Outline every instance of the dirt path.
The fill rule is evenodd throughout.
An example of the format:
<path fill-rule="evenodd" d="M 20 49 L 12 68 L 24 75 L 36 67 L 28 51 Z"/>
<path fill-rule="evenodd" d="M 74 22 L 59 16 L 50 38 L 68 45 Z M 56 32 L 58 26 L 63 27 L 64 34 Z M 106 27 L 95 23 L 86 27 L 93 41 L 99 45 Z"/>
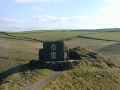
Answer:
<path fill-rule="evenodd" d="M 54 80 L 63 73 L 61 72 L 63 71 L 56 71 L 58 72 L 53 72 L 48 78 L 40 80 L 34 84 L 32 85 L 27 86 L 25 89 L 26 90 L 40 90 L 40 88 L 41 88 L 46 84 L 47 84 L 48 81 Z"/>

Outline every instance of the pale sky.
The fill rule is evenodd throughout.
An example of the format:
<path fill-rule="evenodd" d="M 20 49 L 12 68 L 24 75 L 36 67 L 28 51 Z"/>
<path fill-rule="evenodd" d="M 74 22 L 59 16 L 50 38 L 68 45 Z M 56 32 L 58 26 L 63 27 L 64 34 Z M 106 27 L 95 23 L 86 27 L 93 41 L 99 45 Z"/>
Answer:
<path fill-rule="evenodd" d="M 20 31 L 36 29 L 59 29 L 63 28 L 87 29 L 108 28 L 120 28 L 120 0 L 0 0 L 0 31 Z"/>

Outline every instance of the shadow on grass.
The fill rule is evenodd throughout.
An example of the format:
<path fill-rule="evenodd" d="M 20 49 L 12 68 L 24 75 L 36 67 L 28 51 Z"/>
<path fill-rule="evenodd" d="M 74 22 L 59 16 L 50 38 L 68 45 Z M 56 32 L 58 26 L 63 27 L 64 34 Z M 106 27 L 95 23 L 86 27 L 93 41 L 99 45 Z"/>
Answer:
<path fill-rule="evenodd" d="M 32 61 L 26 64 L 24 64 L 18 65 L 7 70 L 1 73 L 0 74 L 0 84 L 2 84 L 5 79 L 9 76 L 14 74 L 20 72 L 32 71 L 38 69 L 49 69 L 55 71 L 61 71 L 71 69 L 72 67 L 71 63 L 55 63 L 57 62 L 52 63 L 48 63 L 40 62 L 40 60 L 32 60 Z"/>

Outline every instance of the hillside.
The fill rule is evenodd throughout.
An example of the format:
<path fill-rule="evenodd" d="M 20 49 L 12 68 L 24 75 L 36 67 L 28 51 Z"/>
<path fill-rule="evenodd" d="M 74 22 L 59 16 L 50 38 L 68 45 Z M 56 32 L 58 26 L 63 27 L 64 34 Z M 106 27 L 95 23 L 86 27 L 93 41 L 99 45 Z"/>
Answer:
<path fill-rule="evenodd" d="M 79 88 L 83 90 L 87 88 L 89 89 L 87 90 L 101 90 L 101 89 L 98 88 L 102 88 L 102 90 L 107 87 L 108 89 L 109 90 L 114 90 L 112 89 L 118 90 L 120 89 L 118 85 L 120 85 L 120 71 L 119 66 L 120 68 L 120 62 L 119 58 L 120 54 L 119 39 L 120 35 L 119 34 L 120 32 L 93 32 L 85 31 L 87 32 L 75 31 L 47 31 L 41 32 L 20 32 L 12 33 L 0 32 L 0 90 L 24 90 L 26 86 L 27 87 L 31 86 L 37 83 L 37 87 L 38 86 L 42 87 L 37 82 L 44 82 L 44 79 L 47 83 L 48 78 L 54 77 L 53 73 L 58 74 L 59 72 L 54 71 L 54 68 L 52 68 L 47 65 L 44 68 L 38 61 L 38 54 L 39 48 L 42 48 L 42 44 L 41 41 L 48 40 L 64 40 L 67 47 L 72 48 L 80 47 L 77 51 L 82 55 L 82 59 L 80 60 L 79 64 L 72 65 L 70 64 L 74 68 L 68 70 L 64 70 L 62 71 L 62 75 L 59 77 L 54 81 L 49 82 L 47 85 L 43 83 L 45 85 L 43 89 L 47 90 L 48 88 L 51 90 L 62 90 L 71 88 L 73 90 L 78 90 Z M 97 59 L 96 56 L 94 56 L 88 55 L 89 52 L 92 52 L 97 53 Z M 99 56 L 98 54 L 103 54 Z M 108 88 L 109 85 L 110 87 Z"/>
<path fill-rule="evenodd" d="M 66 71 L 58 78 L 54 81 L 51 81 L 45 86 L 41 89 L 39 90 L 120 90 L 120 62 L 119 65 L 116 63 L 111 62 L 111 61 L 104 58 L 100 55 L 97 55 L 96 58 L 94 58 L 91 56 L 85 54 L 86 57 L 83 57 L 80 61 L 78 65 L 74 65 L 74 68 L 70 70 Z"/>
<path fill-rule="evenodd" d="M 53 71 L 47 68 L 39 68 L 33 65 L 36 68 L 30 67 L 32 66 L 31 61 L 38 61 L 38 52 L 40 47 L 41 49 L 41 43 L 36 42 L 32 41 L 22 40 L 17 37 L 19 39 L 14 38 L 14 39 L 6 34 L 2 33 L 0 33 L 0 90 L 23 90 L 26 86 L 36 82 L 37 81 L 41 79 L 47 78 Z"/>

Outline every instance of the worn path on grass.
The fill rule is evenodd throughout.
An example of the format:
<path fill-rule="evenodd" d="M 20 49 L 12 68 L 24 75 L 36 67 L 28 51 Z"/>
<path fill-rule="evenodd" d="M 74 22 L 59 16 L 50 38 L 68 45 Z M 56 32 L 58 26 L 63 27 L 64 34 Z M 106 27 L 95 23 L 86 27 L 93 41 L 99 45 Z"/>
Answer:
<path fill-rule="evenodd" d="M 49 81 L 54 80 L 63 73 L 61 72 L 63 71 L 56 71 L 51 74 L 51 75 L 44 79 L 39 80 L 39 81 L 32 85 L 27 86 L 25 89 L 26 90 L 39 90 Z"/>

